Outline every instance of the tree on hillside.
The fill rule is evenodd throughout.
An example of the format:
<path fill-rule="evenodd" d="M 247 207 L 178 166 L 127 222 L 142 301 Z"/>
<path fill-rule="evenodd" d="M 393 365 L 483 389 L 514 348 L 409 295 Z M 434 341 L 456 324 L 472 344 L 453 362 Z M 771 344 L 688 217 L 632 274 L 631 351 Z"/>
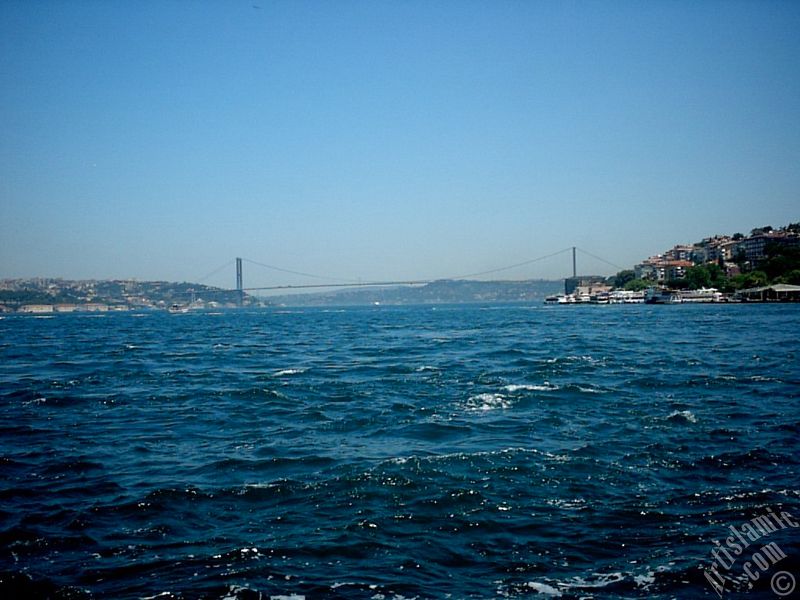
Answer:
<path fill-rule="evenodd" d="M 781 283 L 793 285 L 800 285 L 800 269 L 796 269 L 786 273 L 779 278 L 778 277 L 778 282 Z"/>
<path fill-rule="evenodd" d="M 617 289 L 624 288 L 627 283 L 635 279 L 635 272 L 632 270 L 623 270 L 618 272 L 614 278 L 613 285 Z"/>
<path fill-rule="evenodd" d="M 751 236 L 763 235 L 764 234 L 773 231 L 773 227 L 770 225 L 752 229 L 751 232 Z"/>
<path fill-rule="evenodd" d="M 697 265 L 686 270 L 685 279 L 687 286 L 691 289 L 696 289 L 713 287 L 717 289 L 724 289 L 728 287 L 729 283 L 724 271 L 717 263 L 711 263 L 704 265 Z"/>
<path fill-rule="evenodd" d="M 711 276 L 706 265 L 697 265 L 687 269 L 684 278 L 689 288 L 693 289 L 706 288 L 711 286 Z"/>
<path fill-rule="evenodd" d="M 747 262 L 746 253 L 744 249 L 740 247 L 736 251 L 733 258 L 733 262 L 741 268 L 739 269 L 743 269 L 746 262 Z"/>
<path fill-rule="evenodd" d="M 762 271 L 757 270 L 738 275 L 732 278 L 731 283 L 735 289 L 746 289 L 767 286 L 768 279 L 766 274 Z"/>
<path fill-rule="evenodd" d="M 770 243 L 766 245 L 765 252 L 767 258 L 760 266 L 770 280 L 776 279 L 792 271 L 800 269 L 800 248 L 793 246 L 787 246 L 783 244 Z"/>
<path fill-rule="evenodd" d="M 641 279 L 634 279 L 629 281 L 624 285 L 624 289 L 628 291 L 641 291 L 646 289 L 652 286 L 653 282 Z"/>

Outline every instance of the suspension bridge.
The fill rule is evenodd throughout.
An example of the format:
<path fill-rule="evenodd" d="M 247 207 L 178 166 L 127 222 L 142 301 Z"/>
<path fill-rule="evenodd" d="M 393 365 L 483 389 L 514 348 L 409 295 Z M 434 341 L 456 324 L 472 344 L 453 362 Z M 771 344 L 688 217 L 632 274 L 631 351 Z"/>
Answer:
<path fill-rule="evenodd" d="M 580 253 L 620 271 L 624 268 L 574 245 L 552 253 L 501 267 L 483 271 L 436 279 L 418 279 L 374 281 L 349 280 L 314 274 L 280 267 L 244 258 L 238 257 L 213 271 L 198 281 L 199 284 L 235 264 L 236 288 L 219 288 L 218 293 L 236 293 L 237 303 L 242 305 L 246 293 L 265 291 L 281 291 L 342 288 L 405 286 L 424 285 L 443 280 L 473 280 L 478 277 L 483 277 L 523 267 L 571 252 L 572 260 L 572 278 L 577 277 L 577 254 Z M 244 285 L 244 263 L 281 273 L 316 280 L 314 283 L 287 284 L 249 287 Z"/>

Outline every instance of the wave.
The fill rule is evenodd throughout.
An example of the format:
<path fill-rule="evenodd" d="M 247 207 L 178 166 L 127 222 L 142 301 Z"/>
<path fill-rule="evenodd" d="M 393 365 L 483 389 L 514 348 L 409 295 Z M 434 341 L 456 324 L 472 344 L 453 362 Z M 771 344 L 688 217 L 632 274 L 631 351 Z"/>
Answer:
<path fill-rule="evenodd" d="M 560 389 L 559 386 L 546 381 L 541 384 L 511 384 L 504 386 L 505 390 L 511 393 L 514 393 L 520 391 L 554 391 Z"/>
<path fill-rule="evenodd" d="M 694 424 L 698 423 L 697 417 L 691 411 L 687 410 L 683 410 L 681 411 L 673 411 L 667 418 L 667 420 L 672 421 L 682 421 Z"/>
<path fill-rule="evenodd" d="M 288 368 L 277 371 L 273 373 L 273 377 L 282 377 L 300 374 L 304 373 L 308 370 L 305 368 Z"/>
<path fill-rule="evenodd" d="M 485 412 L 497 410 L 502 410 L 510 408 L 514 403 L 504 395 L 497 393 L 482 393 L 469 397 L 464 405 L 464 409 L 469 412 Z"/>
<path fill-rule="evenodd" d="M 510 597 L 526 597 L 532 591 L 545 597 L 578 599 L 579 598 L 630 598 L 671 599 L 677 597 L 713 597 L 714 593 L 699 568 L 687 565 L 677 567 L 674 561 L 654 566 L 644 564 L 636 570 L 622 570 L 606 572 L 593 572 L 586 575 L 561 578 L 544 577 L 540 579 L 509 583 L 501 586 L 502 595 Z"/>

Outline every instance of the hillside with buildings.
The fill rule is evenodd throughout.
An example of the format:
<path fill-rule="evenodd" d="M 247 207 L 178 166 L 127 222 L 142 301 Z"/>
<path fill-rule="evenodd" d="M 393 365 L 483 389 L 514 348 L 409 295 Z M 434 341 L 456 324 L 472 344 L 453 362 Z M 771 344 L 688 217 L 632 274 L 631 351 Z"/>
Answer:
<path fill-rule="evenodd" d="M 695 288 L 713 286 L 729 291 L 773 283 L 800 284 L 800 222 L 776 229 L 769 226 L 753 229 L 750 234 L 716 235 L 690 245 L 677 245 L 661 254 L 650 257 L 635 266 L 630 281 L 655 282 L 679 288 Z"/>
<path fill-rule="evenodd" d="M 49 313 L 53 312 L 100 311 L 156 309 L 168 309 L 172 307 L 213 308 L 218 307 L 237 306 L 238 294 L 234 291 L 197 284 L 156 281 L 112 280 L 72 280 L 41 278 L 0 280 L 0 312 Z M 257 303 L 255 299 L 244 295 L 244 304 Z"/>
<path fill-rule="evenodd" d="M 684 290 L 712 290 L 721 294 L 736 294 L 746 299 L 753 290 L 763 290 L 768 287 L 782 290 L 782 299 L 797 299 L 800 291 L 800 273 L 800 223 L 794 223 L 777 229 L 770 226 L 755 228 L 747 235 L 739 233 L 709 237 L 692 244 L 678 244 L 662 253 L 646 258 L 631 269 L 626 269 L 609 278 L 598 276 L 587 276 L 568 278 L 565 283 L 565 294 L 572 297 L 597 298 L 616 292 L 637 293 L 636 299 L 644 301 L 643 290 L 657 288 L 679 291 Z"/>

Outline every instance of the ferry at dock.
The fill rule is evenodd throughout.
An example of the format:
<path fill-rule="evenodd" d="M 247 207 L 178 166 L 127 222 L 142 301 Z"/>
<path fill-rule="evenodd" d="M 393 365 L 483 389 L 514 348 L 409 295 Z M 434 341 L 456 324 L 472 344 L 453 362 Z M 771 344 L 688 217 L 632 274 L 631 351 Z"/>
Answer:
<path fill-rule="evenodd" d="M 584 293 L 578 294 L 563 294 L 547 296 L 544 301 L 545 304 L 559 305 L 566 304 L 641 304 L 645 302 L 645 294 L 643 291 L 639 292 L 623 290 L 607 292 L 604 291 L 593 294 Z"/>
<path fill-rule="evenodd" d="M 703 288 L 696 290 L 673 290 L 662 288 L 650 288 L 646 291 L 645 298 L 645 302 L 649 304 L 671 304 L 694 303 L 701 303 L 724 302 L 724 295 L 715 288 Z"/>
<path fill-rule="evenodd" d="M 692 303 L 699 302 L 705 303 L 712 302 L 724 302 L 724 295 L 715 288 L 701 288 L 696 290 L 686 290 L 681 292 L 682 302 L 688 302 Z"/>

